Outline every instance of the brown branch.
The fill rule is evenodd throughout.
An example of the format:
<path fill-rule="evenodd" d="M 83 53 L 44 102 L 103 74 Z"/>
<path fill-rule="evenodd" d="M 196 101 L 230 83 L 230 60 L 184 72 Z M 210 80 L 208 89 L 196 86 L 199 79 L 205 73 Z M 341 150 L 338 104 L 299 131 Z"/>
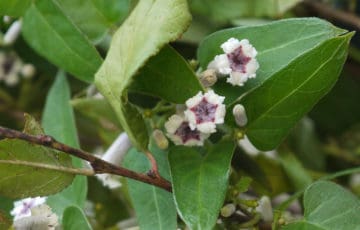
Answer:
<path fill-rule="evenodd" d="M 358 17 L 354 14 L 347 12 L 335 9 L 328 5 L 317 1 L 311 0 L 304 0 L 304 4 L 312 10 L 316 12 L 321 16 L 326 19 L 330 21 L 336 21 L 344 23 L 352 27 L 357 30 L 360 30 L 360 18 Z"/>
<path fill-rule="evenodd" d="M 105 173 L 123 176 L 132 179 L 156 186 L 164 189 L 170 192 L 172 191 L 171 183 L 159 175 L 155 176 L 146 174 L 138 173 L 119 166 L 114 165 L 101 159 L 96 157 L 91 154 L 79 149 L 73 148 L 57 141 L 50 136 L 46 135 L 39 135 L 37 136 L 31 135 L 14 130 L 6 128 L 0 126 L 0 137 L 3 137 L 11 139 L 20 139 L 32 143 L 48 147 L 71 155 L 82 159 L 90 163 L 93 169 L 96 174 L 100 174 Z"/>

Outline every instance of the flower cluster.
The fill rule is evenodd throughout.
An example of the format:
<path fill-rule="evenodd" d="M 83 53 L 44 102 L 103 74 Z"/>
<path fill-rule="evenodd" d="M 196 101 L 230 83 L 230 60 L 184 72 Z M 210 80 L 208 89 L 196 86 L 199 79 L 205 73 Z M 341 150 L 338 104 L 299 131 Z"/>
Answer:
<path fill-rule="evenodd" d="M 220 96 L 210 90 L 204 94 L 201 92 L 186 101 L 186 109 L 183 114 L 171 116 L 165 125 L 169 138 L 177 145 L 193 146 L 198 145 L 203 145 L 204 140 L 210 136 L 210 134 L 216 132 L 216 124 L 221 124 L 224 122 L 225 110 L 225 106 L 223 103 L 225 97 Z"/>
<path fill-rule="evenodd" d="M 208 69 L 214 69 L 218 74 L 225 75 L 229 75 L 227 82 L 233 85 L 242 86 L 248 79 L 256 77 L 256 72 L 259 67 L 259 65 L 256 59 L 257 53 L 256 49 L 251 45 L 247 39 L 240 40 L 233 38 L 231 38 L 220 46 L 224 50 L 224 54 L 216 55 L 213 61 L 209 62 Z"/>
<path fill-rule="evenodd" d="M 226 110 L 225 105 L 223 104 L 225 97 L 217 95 L 213 90 L 209 89 L 205 95 L 201 92 L 186 101 L 186 110 L 180 114 L 172 115 L 165 124 L 167 135 L 176 145 L 194 146 L 199 145 L 203 145 L 204 140 L 208 138 L 211 134 L 216 132 L 216 125 L 224 123 L 224 119 Z M 216 55 L 213 61 L 210 62 L 207 69 L 199 74 L 199 80 L 204 87 L 209 88 L 217 82 L 217 75 L 229 75 L 227 82 L 233 85 L 242 86 L 248 79 L 256 77 L 256 71 L 260 67 L 256 59 L 257 53 L 256 49 L 251 45 L 247 39 L 239 40 L 234 38 L 230 38 L 220 46 L 224 50 L 224 54 Z M 245 108 L 239 104 L 233 107 L 233 115 L 238 126 L 242 127 L 246 125 L 247 119 Z"/>

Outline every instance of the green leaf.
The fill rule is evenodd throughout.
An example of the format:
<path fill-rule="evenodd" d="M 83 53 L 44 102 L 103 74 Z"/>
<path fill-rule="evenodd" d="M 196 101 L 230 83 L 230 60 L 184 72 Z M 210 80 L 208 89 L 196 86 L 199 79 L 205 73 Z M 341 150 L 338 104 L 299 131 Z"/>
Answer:
<path fill-rule="evenodd" d="M 31 0 L 10 0 L 12 1 L 6 0 L 0 0 L 0 15 L 7 15 L 9 16 L 18 17 L 22 16 L 30 5 L 31 4 Z"/>
<path fill-rule="evenodd" d="M 94 78 L 94 74 L 102 63 L 102 59 L 96 49 L 64 13 L 55 1 L 56 0 L 37 0 L 32 3 L 24 16 L 22 32 L 24 37 L 28 44 L 40 54 L 56 65 L 62 68 L 82 80 L 88 82 L 92 82 Z"/>
<path fill-rule="evenodd" d="M 305 211 L 303 220 L 295 223 L 289 224 L 280 229 L 285 230 L 305 230 L 309 229 L 324 230 L 336 230 L 340 229 L 347 230 L 360 230 L 360 202 L 359 198 L 335 183 L 324 181 L 320 181 L 314 183 L 307 188 L 304 195 L 304 207 Z"/>
<path fill-rule="evenodd" d="M 195 95 L 200 91 L 204 90 L 194 72 L 185 60 L 170 46 L 165 46 L 157 55 L 151 58 L 134 78 L 134 81 L 130 87 L 129 91 L 135 91 L 145 93 L 162 98 L 168 101 L 180 104 L 185 103 L 186 100 Z"/>
<path fill-rule="evenodd" d="M 133 76 L 140 67 L 144 65 L 147 59 L 157 53 L 165 44 L 178 38 L 188 25 L 191 17 L 187 9 L 187 4 L 186 0 L 159 0 L 155 1 L 147 0 L 145 1 L 140 1 L 131 14 L 114 35 L 111 44 L 110 49 L 105 60 L 95 78 L 95 83 L 98 89 L 108 100 L 114 109 L 122 126 L 129 136 L 132 142 L 138 149 L 143 150 L 147 148 L 148 138 L 144 133 L 145 128 L 144 121 L 134 107 L 127 103 L 125 90 L 131 82 Z M 142 134 L 142 136 L 137 135 Z"/>
<path fill-rule="evenodd" d="M 251 79 L 242 87 L 233 86 L 223 81 L 218 82 L 213 88 L 221 95 L 227 96 L 225 100 L 226 104 L 230 104 L 243 94 L 261 85 L 274 74 L 287 66 L 290 62 L 313 48 L 324 41 L 344 33 L 345 31 L 338 28 L 325 21 L 314 18 L 299 18 L 291 19 L 281 20 L 266 24 L 255 26 L 241 27 L 223 30 L 208 36 L 200 45 L 197 54 L 201 67 L 205 69 L 210 61 L 217 55 L 223 53 L 220 45 L 232 37 L 239 39 L 248 39 L 254 46 L 258 52 L 257 59 L 260 66 L 255 79 Z"/>
<path fill-rule="evenodd" d="M 122 1 L 114 0 L 91 0 L 94 5 L 101 14 L 105 17 L 106 17 L 107 21 L 111 23 L 115 23 L 123 21 L 127 15 L 128 15 L 131 8 L 131 0 L 120 0 Z"/>
<path fill-rule="evenodd" d="M 6 197 L 13 198 L 20 198 L 49 195 L 60 191 L 70 185 L 74 178 L 74 175 L 68 172 L 64 171 L 64 169 L 72 169 L 71 158 L 66 154 L 21 140 L 13 139 L 4 139 L 0 141 L 0 194 Z M 39 125 L 34 123 L 34 119 L 27 116 L 26 125 L 29 134 L 41 134 L 39 131 Z M 30 130 L 30 127 L 35 127 L 35 130 Z M 30 125 L 27 123 L 33 123 Z"/>
<path fill-rule="evenodd" d="M 196 149 L 182 146 L 176 146 L 169 150 L 169 160 L 173 185 L 173 193 L 178 212 L 181 217 L 188 226 L 192 229 L 212 229 L 216 222 L 221 207 L 222 207 L 227 189 L 231 160 L 234 150 L 234 143 L 229 141 L 223 141 L 218 143 L 208 150 L 206 155 L 202 156 Z"/>
<path fill-rule="evenodd" d="M 128 179 L 128 186 L 129 192 L 136 214 L 140 228 L 146 230 L 160 230 L 177 229 L 177 216 L 174 202 L 172 194 L 160 188 L 137 181 Z M 151 168 L 148 160 L 143 153 L 135 151 L 137 150 L 132 148 L 125 157 L 124 162 L 124 166 L 130 169 L 138 172 L 145 173 Z M 164 178 L 169 179 L 169 167 L 167 161 L 167 153 L 153 146 L 151 150 L 154 156 L 157 161 L 160 173 Z"/>
<path fill-rule="evenodd" d="M 86 230 L 90 230 L 92 229 L 89 223 L 88 222 L 86 217 L 83 211 L 79 208 L 75 206 L 71 206 L 67 208 L 66 208 L 63 215 L 62 226 L 63 229 L 70 230 L 79 230 L 77 229 Z"/>
<path fill-rule="evenodd" d="M 120 17 L 122 12 L 122 7 L 129 9 L 129 1 L 118 1 L 96 0 L 98 1 L 90 0 L 56 0 L 63 11 L 69 18 L 91 41 L 95 43 L 100 41 L 107 32 L 112 25 L 112 22 L 110 22 L 105 14 L 110 10 L 104 7 L 105 2 L 107 3 L 107 7 L 115 10 L 108 12 L 115 15 L 108 15 L 111 17 Z M 102 10 L 108 10 L 105 12 Z"/>
<path fill-rule="evenodd" d="M 60 71 L 57 75 L 55 81 L 48 94 L 43 115 L 42 123 L 45 130 L 46 134 L 51 135 L 59 141 L 68 145 L 78 148 L 79 144 L 77 134 L 73 111 L 70 105 L 70 89 L 65 74 Z M 60 193 L 53 196 L 48 197 L 47 202 L 57 214 L 61 217 L 65 208 L 72 205 L 83 207 L 87 193 L 87 178 L 84 176 L 76 176 L 72 185 Z M 83 162 L 79 159 L 73 157 L 73 164 L 77 167 L 81 167 Z"/>
<path fill-rule="evenodd" d="M 353 33 L 348 34 L 331 39 L 323 43 L 295 60 L 286 67 L 267 80 L 262 86 L 251 92 L 241 99 L 240 103 L 245 106 L 248 118 L 247 136 L 256 147 L 262 150 L 269 150 L 273 149 L 278 145 L 300 118 L 310 111 L 317 101 L 325 95 L 332 87 L 336 81 L 347 55 L 347 48 Z"/>
<path fill-rule="evenodd" d="M 284 150 L 279 150 L 279 158 L 282 166 L 287 176 L 290 180 L 290 182 L 293 186 L 296 191 L 303 189 L 312 183 L 312 179 L 311 177 L 298 159 L 291 152 Z"/>

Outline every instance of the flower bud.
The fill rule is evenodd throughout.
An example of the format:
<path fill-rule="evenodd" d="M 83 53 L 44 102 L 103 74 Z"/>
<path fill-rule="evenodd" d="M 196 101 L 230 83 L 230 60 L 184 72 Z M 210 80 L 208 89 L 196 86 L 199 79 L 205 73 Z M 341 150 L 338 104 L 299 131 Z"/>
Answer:
<path fill-rule="evenodd" d="M 240 104 L 238 104 L 233 107 L 233 113 L 235 120 L 236 124 L 241 127 L 245 126 L 246 125 L 248 121 L 245 110 L 244 106 Z"/>
<path fill-rule="evenodd" d="M 201 73 L 199 78 L 202 85 L 207 88 L 212 86 L 217 82 L 217 78 L 216 71 L 215 69 L 208 69 Z"/>
<path fill-rule="evenodd" d="M 5 24 L 9 24 L 11 21 L 11 17 L 7 15 L 3 16 L 3 21 Z"/>
<path fill-rule="evenodd" d="M 233 203 L 229 203 L 222 207 L 220 213 L 222 214 L 220 215 L 224 217 L 228 217 L 230 216 L 236 211 L 236 207 Z"/>
<path fill-rule="evenodd" d="M 13 23 L 12 24 L 5 34 L 3 38 L 3 41 L 5 45 L 9 45 L 15 42 L 15 41 L 18 37 L 20 33 L 21 29 L 21 24 L 22 24 L 20 20 L 18 20 Z"/>
<path fill-rule="evenodd" d="M 257 212 L 259 212 L 262 218 L 265 222 L 272 222 L 273 220 L 273 212 L 271 202 L 268 196 L 263 196 L 259 201 L 259 205 L 256 209 Z"/>
<path fill-rule="evenodd" d="M 34 75 L 36 71 L 35 67 L 31 64 L 24 64 L 21 70 L 21 73 L 24 78 L 29 79 L 34 76 Z"/>
<path fill-rule="evenodd" d="M 167 139 L 162 131 L 158 129 L 155 129 L 152 134 L 156 144 L 159 148 L 163 150 L 167 149 L 169 144 L 168 139 Z"/>

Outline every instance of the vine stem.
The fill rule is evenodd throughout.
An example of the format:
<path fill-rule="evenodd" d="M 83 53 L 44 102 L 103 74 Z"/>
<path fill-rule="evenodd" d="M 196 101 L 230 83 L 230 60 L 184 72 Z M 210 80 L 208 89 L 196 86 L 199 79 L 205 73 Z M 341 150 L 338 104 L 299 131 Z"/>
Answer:
<path fill-rule="evenodd" d="M 118 175 L 139 181 L 159 187 L 172 193 L 172 188 L 171 183 L 159 175 L 157 169 L 156 162 L 151 161 L 152 166 L 153 166 L 152 170 L 154 170 L 154 163 L 156 167 L 153 175 L 138 173 L 134 171 L 115 165 L 96 157 L 89 153 L 79 149 L 74 148 L 64 144 L 57 141 L 52 137 L 47 135 L 31 135 L 18 131 L 0 126 L 0 137 L 11 139 L 18 139 L 57 150 L 87 161 L 91 165 L 93 169 L 95 174 L 101 174 L 106 173 L 111 174 Z M 150 154 L 153 160 L 155 160 L 150 153 L 146 153 L 146 154 L 150 160 L 148 154 Z"/>

